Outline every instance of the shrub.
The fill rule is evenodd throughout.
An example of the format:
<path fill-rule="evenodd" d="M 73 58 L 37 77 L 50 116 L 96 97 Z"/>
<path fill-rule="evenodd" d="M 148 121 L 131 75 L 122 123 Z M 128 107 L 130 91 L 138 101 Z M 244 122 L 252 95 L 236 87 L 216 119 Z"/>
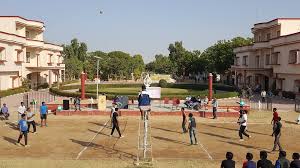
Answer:
<path fill-rule="evenodd" d="M 0 91 L 0 97 L 4 97 L 9 96 L 14 94 L 23 93 L 29 91 L 29 89 L 24 87 L 17 87 L 19 88 L 15 88 L 6 90 Z"/>
<path fill-rule="evenodd" d="M 47 83 L 42 83 L 44 84 L 39 84 L 37 87 L 37 89 L 45 89 L 49 87 L 49 84 Z"/>
<path fill-rule="evenodd" d="M 166 88 L 168 86 L 168 82 L 164 79 L 160 79 L 162 80 L 159 80 L 159 86 L 163 88 Z"/>
<path fill-rule="evenodd" d="M 288 91 L 282 91 L 282 96 L 286 98 L 293 99 L 295 99 L 296 95 L 294 92 Z"/>

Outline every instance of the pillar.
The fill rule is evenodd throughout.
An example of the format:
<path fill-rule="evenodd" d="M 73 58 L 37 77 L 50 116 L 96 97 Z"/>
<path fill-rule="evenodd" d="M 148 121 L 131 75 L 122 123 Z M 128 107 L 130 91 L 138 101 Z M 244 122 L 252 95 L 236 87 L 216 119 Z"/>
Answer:
<path fill-rule="evenodd" d="M 208 80 L 208 89 L 209 93 L 208 91 L 208 98 L 210 102 L 212 99 L 213 92 L 212 88 L 213 82 L 213 77 L 212 73 L 209 73 Z"/>
<path fill-rule="evenodd" d="M 83 72 L 82 71 L 80 78 L 81 76 L 81 99 L 85 99 L 85 86 L 86 74 Z"/>

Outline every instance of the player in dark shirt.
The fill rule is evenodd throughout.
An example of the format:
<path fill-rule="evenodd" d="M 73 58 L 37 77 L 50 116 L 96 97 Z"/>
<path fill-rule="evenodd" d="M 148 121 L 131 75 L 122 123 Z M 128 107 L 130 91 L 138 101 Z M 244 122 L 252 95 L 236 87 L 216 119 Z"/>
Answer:
<path fill-rule="evenodd" d="M 231 152 L 227 152 L 226 155 L 226 160 L 223 160 L 221 164 L 221 168 L 235 168 L 235 161 L 231 159 L 233 159 L 233 153 Z"/>
<path fill-rule="evenodd" d="M 181 109 L 182 115 L 182 125 L 183 133 L 187 133 L 186 125 L 187 121 L 185 112 L 185 108 L 182 107 Z"/>
<path fill-rule="evenodd" d="M 292 155 L 293 160 L 290 165 L 290 168 L 300 168 L 300 162 L 299 157 L 299 153 L 293 153 L 293 157 Z"/>
<path fill-rule="evenodd" d="M 112 130 L 110 136 L 112 136 L 114 132 L 115 128 L 116 129 L 119 135 L 119 138 L 122 138 L 123 137 L 120 132 L 119 126 L 118 115 L 118 109 L 117 107 L 114 113 L 113 111 L 112 118 L 112 125 L 113 123 Z"/>
<path fill-rule="evenodd" d="M 260 151 L 260 157 L 261 161 L 260 159 L 257 163 L 257 168 L 273 168 L 273 165 L 271 161 L 267 159 L 267 152 L 265 151 Z"/>

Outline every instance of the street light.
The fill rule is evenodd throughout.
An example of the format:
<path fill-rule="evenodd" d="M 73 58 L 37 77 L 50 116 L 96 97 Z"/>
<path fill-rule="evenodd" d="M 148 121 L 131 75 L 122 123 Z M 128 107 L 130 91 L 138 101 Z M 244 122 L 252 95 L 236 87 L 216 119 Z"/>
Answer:
<path fill-rule="evenodd" d="M 99 96 L 98 90 L 99 90 L 98 84 L 99 86 L 99 60 L 103 59 L 102 58 L 97 56 L 92 56 L 97 59 L 97 82 L 96 80 L 97 84 L 97 92 L 96 90 L 97 94 L 97 100 Z"/>

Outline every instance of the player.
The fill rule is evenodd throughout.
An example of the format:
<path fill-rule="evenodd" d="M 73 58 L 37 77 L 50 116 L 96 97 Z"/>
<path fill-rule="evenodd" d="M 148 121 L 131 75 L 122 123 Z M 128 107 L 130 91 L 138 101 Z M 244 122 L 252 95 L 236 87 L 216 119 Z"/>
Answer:
<path fill-rule="evenodd" d="M 26 109 L 26 108 L 23 101 L 22 103 L 21 101 L 21 104 L 18 109 L 18 120 L 22 119 L 21 118 L 21 115 L 25 113 Z"/>
<path fill-rule="evenodd" d="M 188 126 L 190 138 L 191 145 L 195 144 L 195 145 L 199 144 L 197 143 L 196 132 L 196 123 L 195 118 L 194 118 L 192 113 L 189 113 L 189 124 Z M 194 138 L 195 143 L 193 143 L 193 136 Z"/>
<path fill-rule="evenodd" d="M 25 147 L 29 147 L 29 146 L 27 143 L 28 136 L 27 138 L 28 132 L 28 127 L 26 119 L 26 114 L 21 114 L 21 118 L 18 123 L 20 133 L 17 143 L 18 146 L 21 146 L 20 142 L 24 134 L 25 146 Z"/>
<path fill-rule="evenodd" d="M 242 117 L 238 119 L 240 120 L 238 122 L 240 125 L 239 133 L 240 139 L 240 141 L 244 141 L 243 136 L 244 135 L 249 138 L 252 137 L 246 133 L 245 130 L 247 126 L 247 110 L 243 110 L 242 113 Z"/>
<path fill-rule="evenodd" d="M 185 108 L 183 107 L 181 108 L 182 116 L 182 125 L 183 133 L 187 133 L 186 125 L 187 121 L 185 112 Z"/>
<path fill-rule="evenodd" d="M 43 127 L 43 120 L 44 122 L 44 126 L 48 127 L 47 126 L 47 120 L 48 108 L 46 104 L 44 103 L 46 102 L 42 102 L 42 105 L 40 107 L 40 113 L 41 123 L 41 127 Z"/>
<path fill-rule="evenodd" d="M 27 110 L 27 114 L 26 112 L 27 117 L 28 131 L 29 134 L 30 130 L 30 125 L 34 126 L 33 127 L 33 133 L 36 134 L 36 124 L 34 118 L 35 114 L 28 106 Z"/>
<path fill-rule="evenodd" d="M 114 132 L 115 128 L 116 129 L 119 135 L 119 138 L 123 138 L 125 136 L 122 136 L 119 128 L 118 113 L 118 108 L 116 108 L 112 115 L 112 125 L 113 123 L 112 130 L 110 136 L 112 136 Z"/>
<path fill-rule="evenodd" d="M 272 137 L 273 135 L 275 139 L 274 140 L 274 146 L 272 151 L 275 151 L 277 146 L 279 146 L 279 150 L 282 151 L 283 151 L 283 150 L 280 144 L 281 131 L 282 125 L 280 121 L 281 121 L 281 117 L 278 117 L 278 120 L 275 124 L 273 130 Z"/>

